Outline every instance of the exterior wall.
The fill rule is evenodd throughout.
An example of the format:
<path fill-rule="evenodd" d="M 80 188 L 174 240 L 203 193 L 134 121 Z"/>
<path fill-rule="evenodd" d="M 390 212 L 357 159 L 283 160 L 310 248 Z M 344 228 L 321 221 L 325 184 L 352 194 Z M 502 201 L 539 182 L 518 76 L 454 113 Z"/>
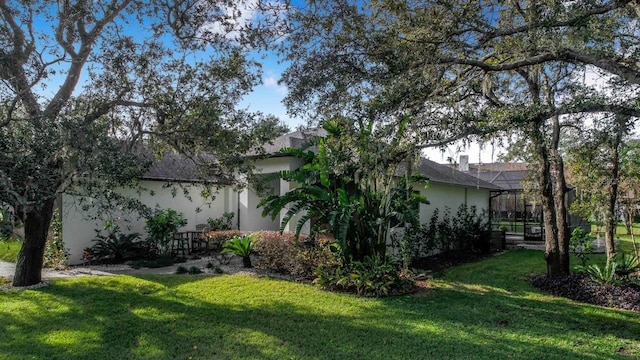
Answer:
<path fill-rule="evenodd" d="M 435 209 L 439 209 L 439 214 L 441 218 L 446 207 L 450 208 L 450 212 L 454 215 L 460 205 L 465 203 L 468 207 L 475 206 L 480 214 L 484 210 L 489 210 L 489 206 L 490 190 L 464 187 L 435 183 L 431 183 L 427 189 L 422 188 L 419 184 L 414 184 L 414 189 L 420 189 L 421 193 L 426 196 L 430 204 L 421 204 L 420 209 L 420 222 L 424 223 L 429 221 Z"/>
<path fill-rule="evenodd" d="M 286 209 L 282 211 L 279 217 L 272 221 L 270 217 L 262 218 L 262 208 L 258 208 L 257 206 L 261 199 L 251 188 L 242 191 L 240 195 L 239 211 L 240 217 L 240 230 L 245 231 L 270 230 L 279 230 L 282 219 L 286 213 Z M 255 174 L 267 174 L 279 172 L 285 170 L 294 170 L 298 168 L 303 164 L 302 160 L 291 157 L 277 157 L 260 160 L 256 165 Z M 286 193 L 291 189 L 291 185 L 286 181 L 280 180 L 280 181 L 275 180 L 271 185 L 275 192 L 281 195 Z M 294 217 L 284 229 L 286 231 L 295 231 L 295 226 L 299 217 Z M 303 233 L 309 233 L 309 227 L 307 223 L 303 229 Z"/>
<path fill-rule="evenodd" d="M 200 193 L 202 188 L 196 185 L 191 185 L 189 192 L 190 200 L 184 196 L 182 189 L 178 189 L 176 196 L 172 196 L 171 191 L 162 187 L 167 183 L 160 181 L 143 181 L 141 186 L 153 192 L 153 196 L 148 192 L 137 193 L 135 189 L 119 189 L 114 191 L 140 201 L 150 207 L 170 208 L 183 213 L 188 221 L 182 230 L 195 230 L 196 225 L 206 223 L 208 218 L 218 218 L 225 212 L 232 212 L 237 215 L 237 194 L 229 185 L 219 189 L 214 199 L 208 198 L 203 198 Z M 121 220 L 117 222 L 122 232 L 126 233 L 137 232 L 142 234 L 142 238 L 146 237 L 144 219 L 139 219 L 137 214 L 119 213 L 115 210 L 109 214 L 101 214 L 101 219 L 94 221 L 88 219 L 96 216 L 96 209 L 85 213 L 78 204 L 76 196 L 63 195 L 62 200 L 63 238 L 66 248 L 70 251 L 69 260 L 70 264 L 77 264 L 81 262 L 83 249 L 92 246 L 92 240 L 95 236 L 95 229 L 102 229 L 105 222 L 119 216 Z"/>

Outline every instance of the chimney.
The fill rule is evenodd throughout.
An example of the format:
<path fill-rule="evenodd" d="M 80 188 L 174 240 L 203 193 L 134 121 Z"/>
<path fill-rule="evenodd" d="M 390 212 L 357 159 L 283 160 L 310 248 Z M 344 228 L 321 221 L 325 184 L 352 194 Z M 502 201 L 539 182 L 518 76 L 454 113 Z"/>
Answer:
<path fill-rule="evenodd" d="M 458 170 L 462 172 L 468 172 L 469 170 L 469 159 L 468 155 L 460 155 L 459 162 L 459 168 Z"/>

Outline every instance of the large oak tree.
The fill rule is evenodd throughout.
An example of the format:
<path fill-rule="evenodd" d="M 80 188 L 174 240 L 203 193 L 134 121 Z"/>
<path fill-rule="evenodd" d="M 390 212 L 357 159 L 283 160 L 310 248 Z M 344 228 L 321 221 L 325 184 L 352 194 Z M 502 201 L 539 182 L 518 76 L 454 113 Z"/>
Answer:
<path fill-rule="evenodd" d="M 569 273 L 568 241 L 569 231 L 566 216 L 564 162 L 559 146 L 566 126 L 576 126 L 586 113 L 612 113 L 638 117 L 637 86 L 640 82 L 640 40 L 637 36 L 639 7 L 636 1 L 605 1 L 505 0 L 471 1 L 462 0 L 396 1 L 314 0 L 291 8 L 289 19 L 291 32 L 279 48 L 291 65 L 284 74 L 283 82 L 291 89 L 286 101 L 292 113 L 302 114 L 310 110 L 314 119 L 336 114 L 375 119 L 381 124 L 393 124 L 406 115 L 411 116 L 414 135 L 411 139 L 419 147 L 433 146 L 476 135 L 515 134 L 521 137 L 535 168 L 538 195 L 545 208 L 546 257 L 549 274 Z M 603 72 L 611 88 L 624 89 L 625 97 L 595 89 L 582 79 L 594 69 Z"/>
<path fill-rule="evenodd" d="M 247 29 L 251 26 L 245 20 L 258 13 L 247 10 L 256 1 L 240 2 L 225 0 L 98 0 L 22 1 L 0 0 L 0 204 L 11 206 L 25 228 L 25 240 L 19 256 L 13 283 L 16 287 L 40 282 L 44 247 L 56 197 L 65 190 L 92 189 L 94 194 L 109 194 L 112 187 L 134 184 L 149 163 L 149 158 L 140 158 L 141 143 L 156 151 L 176 150 L 194 158 L 199 151 L 206 150 L 216 153 L 215 167 L 234 166 L 242 153 L 271 134 L 278 122 L 236 108 L 237 101 L 260 80 L 258 64 L 247 59 Z"/>

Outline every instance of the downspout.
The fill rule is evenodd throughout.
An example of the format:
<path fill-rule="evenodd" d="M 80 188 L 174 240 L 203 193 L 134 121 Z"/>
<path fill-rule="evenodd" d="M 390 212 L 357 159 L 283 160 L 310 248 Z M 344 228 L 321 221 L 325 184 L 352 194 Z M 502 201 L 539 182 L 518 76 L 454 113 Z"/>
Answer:
<path fill-rule="evenodd" d="M 237 195 L 237 229 L 240 230 L 240 193 L 238 190 Z"/>

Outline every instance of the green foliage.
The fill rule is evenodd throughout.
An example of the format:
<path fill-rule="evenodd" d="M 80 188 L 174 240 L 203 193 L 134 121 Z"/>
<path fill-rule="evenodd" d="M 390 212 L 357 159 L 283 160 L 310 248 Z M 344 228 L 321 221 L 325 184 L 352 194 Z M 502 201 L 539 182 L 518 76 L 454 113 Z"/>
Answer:
<path fill-rule="evenodd" d="M 147 255 L 149 249 L 146 243 L 140 240 L 140 233 L 135 233 L 125 234 L 120 232 L 119 226 L 112 223 L 109 223 L 105 226 L 106 234 L 102 234 L 102 230 L 96 230 L 96 237 L 92 240 L 95 244 L 91 247 L 84 250 L 84 260 L 90 262 L 121 263 L 125 261 L 138 258 Z"/>
<path fill-rule="evenodd" d="M 264 198 L 259 205 L 264 208 L 262 216 L 278 217 L 282 211 L 286 211 L 281 223 L 281 232 L 297 215 L 296 236 L 300 233 L 303 226 L 310 222 L 311 234 L 330 233 L 341 248 L 345 261 L 360 260 L 369 255 L 385 256 L 387 239 L 391 229 L 411 221 L 415 209 L 422 203 L 427 203 L 426 198 L 418 193 L 414 193 L 411 183 L 426 180 L 405 171 L 403 176 L 395 176 L 402 161 L 411 162 L 413 151 L 409 144 L 402 142 L 404 134 L 400 130 L 392 135 L 377 133 L 373 129 L 373 123 L 356 127 L 349 124 L 347 119 L 335 118 L 321 123 L 327 136 L 315 136 L 303 147 L 296 149 L 284 149 L 281 153 L 301 158 L 305 163 L 298 170 L 281 172 L 265 179 L 269 181 L 276 177 L 296 184 L 292 190 L 281 196 L 271 195 Z M 307 150 L 314 146 L 317 151 Z"/>
<path fill-rule="evenodd" d="M 406 234 L 411 239 L 413 259 L 430 255 L 434 253 L 456 253 L 487 252 L 487 240 L 486 235 L 490 228 L 490 224 L 486 212 L 478 213 L 476 206 L 468 207 L 462 203 L 453 217 L 446 206 L 441 219 L 439 209 L 434 209 L 429 222 L 416 227 L 409 228 Z"/>
<path fill-rule="evenodd" d="M 209 218 L 207 221 L 208 231 L 212 231 L 231 230 L 233 226 L 232 225 L 232 221 L 235 215 L 233 212 L 226 212 L 220 217 L 215 219 Z"/>
<path fill-rule="evenodd" d="M 340 260 L 334 252 L 330 250 L 331 243 L 327 241 L 318 241 L 308 237 L 302 236 L 296 242 L 294 233 L 281 233 L 272 231 L 262 231 L 256 239 L 254 246 L 255 253 L 258 255 L 255 265 L 257 268 L 267 270 L 271 272 L 286 274 L 291 275 L 295 280 L 302 281 L 306 281 L 313 280 L 315 271 L 319 266 L 331 266 L 340 264 Z"/>
<path fill-rule="evenodd" d="M 67 267 L 68 263 L 68 252 L 65 248 L 62 233 L 62 221 L 59 209 L 55 209 L 49 231 L 46 245 L 45 246 L 44 261 L 43 266 L 49 268 L 62 269 Z"/>
<path fill-rule="evenodd" d="M 182 152 L 192 159 L 202 152 L 215 153 L 215 164 L 199 162 L 198 176 L 207 180 L 213 175 L 247 172 L 250 166 L 240 160 L 249 151 L 280 134 L 285 128 L 275 117 L 237 108 L 238 101 L 261 81 L 259 64 L 249 58 L 245 42 L 248 29 L 236 22 L 243 12 L 239 3 L 212 1 L 155 3 L 131 1 L 96 0 L 51 5 L 36 2 L 12 1 L 3 7 L 0 34 L 3 58 L 0 78 L 0 207 L 10 206 L 27 229 L 26 250 L 18 264 L 16 281 L 21 283 L 38 281 L 40 270 L 31 265 L 41 263 L 32 257 L 41 257 L 47 236 L 37 228 L 49 223 L 54 200 L 62 193 L 78 196 L 81 208 L 98 206 L 97 214 L 112 209 L 147 210 L 135 194 L 142 190 L 138 181 L 150 167 L 155 153 Z M 122 33 L 132 21 L 143 25 L 132 34 Z M 113 189 L 130 188 L 129 197 Z M 223 30 L 236 35 L 224 37 Z"/>
<path fill-rule="evenodd" d="M 188 270 L 188 273 L 191 274 L 201 274 L 203 271 L 199 268 L 195 266 L 191 266 Z"/>
<path fill-rule="evenodd" d="M 581 267 L 585 267 L 589 259 L 589 255 L 593 254 L 595 250 L 593 243 L 595 236 L 590 233 L 585 234 L 582 227 L 576 227 L 572 232 L 569 245 L 569 248 L 572 254 L 576 256 L 579 259 Z"/>
<path fill-rule="evenodd" d="M 234 255 L 238 256 L 242 258 L 244 267 L 251 268 L 252 266 L 250 255 L 254 252 L 254 240 L 258 233 L 252 233 L 247 235 L 241 236 L 236 236 L 230 240 L 224 243 L 221 253 L 230 253 Z"/>
<path fill-rule="evenodd" d="M 155 210 L 152 216 L 146 219 L 146 230 L 148 234 L 147 242 L 166 253 L 170 252 L 170 245 L 174 233 L 180 228 L 186 225 L 187 221 L 183 214 L 173 209 L 155 209 Z"/>
<path fill-rule="evenodd" d="M 616 257 L 613 261 L 615 261 L 616 265 L 615 273 L 619 276 L 626 281 L 632 273 L 637 272 L 640 268 L 640 260 L 637 255 L 633 254 L 623 253 L 621 258 Z"/>
<path fill-rule="evenodd" d="M 592 264 L 584 268 L 584 272 L 594 281 L 602 285 L 612 285 L 620 283 L 619 279 L 616 276 L 617 263 L 614 261 L 609 261 L 602 267 L 596 264 Z"/>
<path fill-rule="evenodd" d="M 384 258 L 366 256 L 362 262 L 356 261 L 340 266 L 319 266 L 316 272 L 317 278 L 313 281 L 322 288 L 334 291 L 351 292 L 355 293 L 361 296 L 374 297 L 386 296 L 400 293 L 404 293 L 412 289 L 413 285 L 413 281 L 409 279 L 401 277 L 396 263 L 390 257 Z"/>
<path fill-rule="evenodd" d="M 210 231 L 205 234 L 209 241 L 209 248 L 215 251 L 221 251 L 224 243 L 238 236 L 242 236 L 242 232 L 238 230 L 223 230 L 219 231 Z"/>
<path fill-rule="evenodd" d="M 176 268 L 175 274 L 187 274 L 189 273 L 189 269 L 181 265 Z"/>

